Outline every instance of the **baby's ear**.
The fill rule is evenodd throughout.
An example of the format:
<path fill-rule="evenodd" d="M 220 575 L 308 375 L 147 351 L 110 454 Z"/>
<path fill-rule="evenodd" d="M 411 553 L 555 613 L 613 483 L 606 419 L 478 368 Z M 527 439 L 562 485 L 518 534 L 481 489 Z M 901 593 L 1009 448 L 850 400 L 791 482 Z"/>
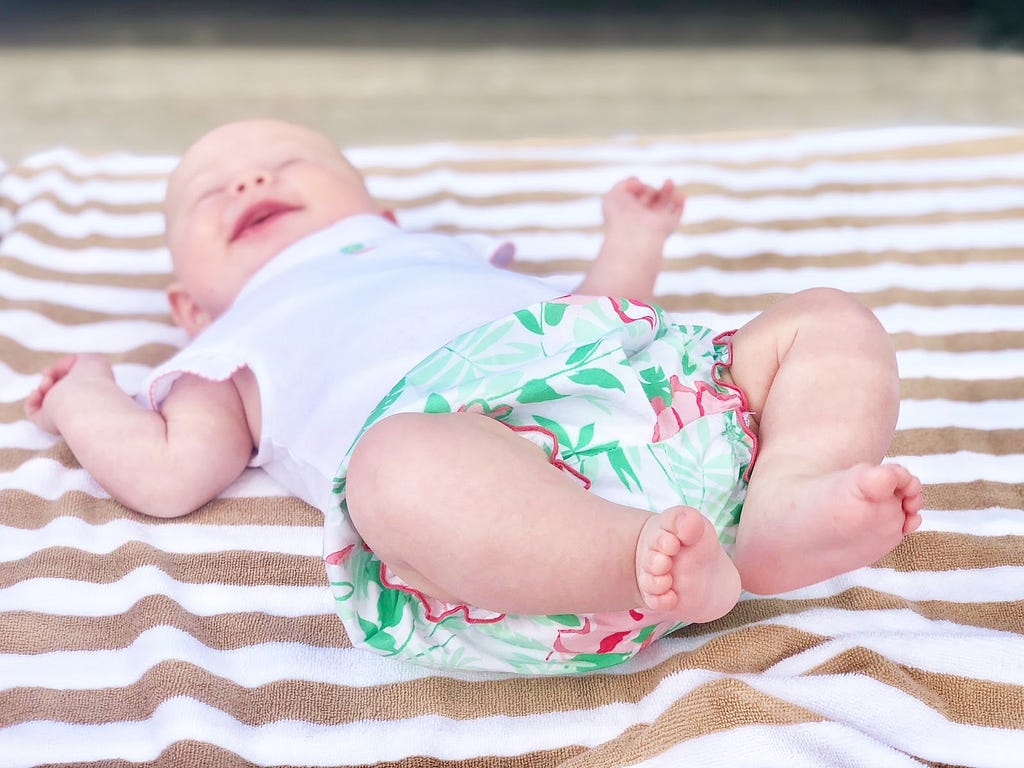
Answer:
<path fill-rule="evenodd" d="M 208 325 L 211 319 L 210 315 L 198 305 L 181 283 L 172 283 L 167 289 L 168 300 L 175 323 L 184 329 L 190 337 L 195 337 Z"/>

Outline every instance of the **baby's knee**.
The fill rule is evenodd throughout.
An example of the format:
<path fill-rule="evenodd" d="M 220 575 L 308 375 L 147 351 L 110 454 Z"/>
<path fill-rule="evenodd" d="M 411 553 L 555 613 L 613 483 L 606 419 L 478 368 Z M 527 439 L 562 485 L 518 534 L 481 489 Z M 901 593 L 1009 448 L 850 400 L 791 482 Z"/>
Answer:
<path fill-rule="evenodd" d="M 846 334 L 867 332 L 871 333 L 884 332 L 882 325 L 872 310 L 851 294 L 839 289 L 824 287 L 818 287 L 801 291 L 789 297 L 796 313 L 805 323 L 813 323 L 820 328 L 824 325 Z"/>
<path fill-rule="evenodd" d="M 409 476 L 422 462 L 423 456 L 430 450 L 431 436 L 426 415 L 421 413 L 400 413 L 386 417 L 369 428 L 356 444 L 349 461 L 346 477 L 346 493 L 350 512 L 358 517 L 360 511 L 371 507 L 392 510 L 405 506 L 400 498 L 410 487 Z"/>

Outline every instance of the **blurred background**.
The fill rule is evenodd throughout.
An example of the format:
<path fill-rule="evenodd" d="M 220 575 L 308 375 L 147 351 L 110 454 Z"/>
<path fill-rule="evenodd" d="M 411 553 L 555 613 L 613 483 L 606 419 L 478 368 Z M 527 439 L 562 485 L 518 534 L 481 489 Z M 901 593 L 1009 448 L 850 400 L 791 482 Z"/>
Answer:
<path fill-rule="evenodd" d="M 607 2 L 414 2 L 410 0 L 291 2 L 77 2 L 0 0 L 0 157 L 10 162 L 36 150 L 65 145 L 88 151 L 180 152 L 196 136 L 222 121 L 257 115 L 277 116 L 313 124 L 349 147 L 429 141 L 540 138 L 599 138 L 866 126 L 968 123 L 1024 126 L 1024 0 L 831 0 L 780 2 L 742 0 Z"/>

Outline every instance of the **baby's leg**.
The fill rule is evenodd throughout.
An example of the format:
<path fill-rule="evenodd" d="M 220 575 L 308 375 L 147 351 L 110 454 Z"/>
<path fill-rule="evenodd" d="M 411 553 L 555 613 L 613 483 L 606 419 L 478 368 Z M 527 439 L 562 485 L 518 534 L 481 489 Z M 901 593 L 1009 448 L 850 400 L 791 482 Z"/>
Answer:
<path fill-rule="evenodd" d="M 732 380 L 745 391 L 751 410 L 757 415 L 760 445 L 738 531 L 734 559 L 746 590 L 767 595 L 805 586 L 869 564 L 887 554 L 920 524 L 921 484 L 909 471 L 897 465 L 880 464 L 892 439 L 899 408 L 899 383 L 895 354 L 887 334 L 872 313 L 843 292 L 817 288 L 788 297 L 742 328 L 734 337 Z"/>
<path fill-rule="evenodd" d="M 372 550 L 412 587 L 441 599 L 506 613 L 529 614 L 586 613 L 646 608 L 669 612 L 685 621 L 709 621 L 730 611 L 739 597 L 739 575 L 719 543 L 712 525 L 692 508 L 674 507 L 660 515 L 611 503 L 584 489 L 578 481 L 551 465 L 543 451 L 498 422 L 476 413 L 398 414 L 375 424 L 360 441 L 351 458 L 346 487 L 347 504 L 353 523 Z"/>

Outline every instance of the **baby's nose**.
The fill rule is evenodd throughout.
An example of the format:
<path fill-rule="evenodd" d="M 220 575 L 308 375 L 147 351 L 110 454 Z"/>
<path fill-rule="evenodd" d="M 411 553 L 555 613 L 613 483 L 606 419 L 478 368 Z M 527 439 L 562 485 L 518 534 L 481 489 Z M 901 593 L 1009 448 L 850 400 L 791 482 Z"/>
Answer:
<path fill-rule="evenodd" d="M 248 171 L 239 175 L 233 182 L 231 188 L 232 192 L 239 195 L 260 187 L 266 186 L 270 183 L 271 179 L 269 172 L 261 169 Z"/>

